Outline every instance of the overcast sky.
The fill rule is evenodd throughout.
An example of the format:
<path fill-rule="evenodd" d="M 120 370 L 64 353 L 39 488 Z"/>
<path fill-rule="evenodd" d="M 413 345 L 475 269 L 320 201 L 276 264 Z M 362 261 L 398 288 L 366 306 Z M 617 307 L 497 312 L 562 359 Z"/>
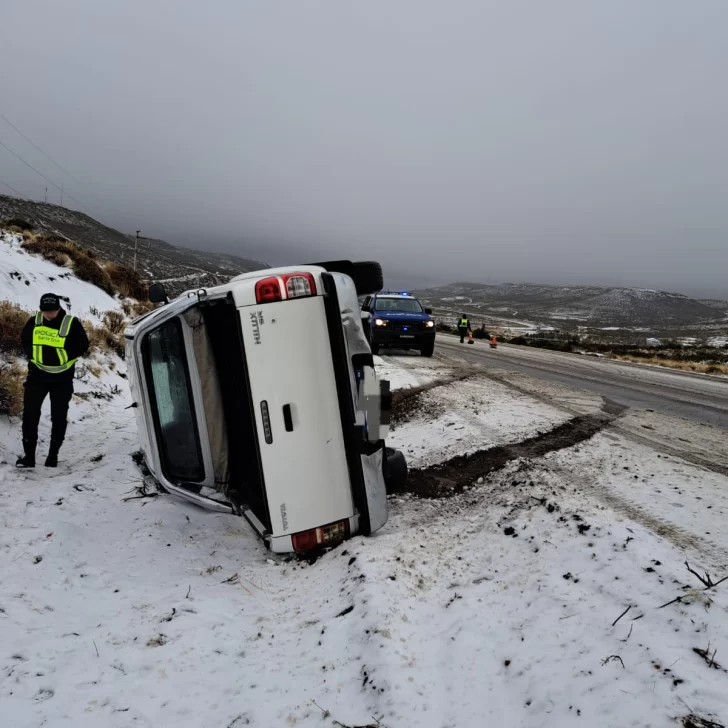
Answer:
<path fill-rule="evenodd" d="M 279 264 L 332 257 L 379 259 L 391 278 L 414 280 L 518 281 L 639 285 L 728 298 L 728 2 L 722 0 L 224 0 L 3 0 L 0 41 L 0 112 L 83 184 L 71 181 L 0 118 L 0 139 L 111 226 L 196 247 L 234 252 Z M 58 202 L 59 192 L 0 147 L 0 179 L 28 196 Z"/>

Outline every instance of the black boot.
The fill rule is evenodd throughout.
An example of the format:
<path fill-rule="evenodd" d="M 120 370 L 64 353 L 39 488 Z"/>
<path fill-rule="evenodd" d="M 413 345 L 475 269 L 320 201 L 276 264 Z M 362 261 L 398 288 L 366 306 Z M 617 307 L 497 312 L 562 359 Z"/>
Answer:
<path fill-rule="evenodd" d="M 51 442 L 48 455 L 45 462 L 45 466 L 53 468 L 57 467 L 58 463 L 58 454 L 63 441 L 51 440 Z"/>
<path fill-rule="evenodd" d="M 27 440 L 23 440 L 24 456 L 19 458 L 16 462 L 16 467 L 21 468 L 34 468 L 36 465 L 35 454 L 36 456 L 36 447 L 37 443 L 35 441 Z"/>

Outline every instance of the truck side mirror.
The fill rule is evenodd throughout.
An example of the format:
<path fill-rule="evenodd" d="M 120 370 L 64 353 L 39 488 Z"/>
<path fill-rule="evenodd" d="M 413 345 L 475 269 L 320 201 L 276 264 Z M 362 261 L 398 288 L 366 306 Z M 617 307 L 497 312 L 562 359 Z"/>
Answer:
<path fill-rule="evenodd" d="M 425 308 L 425 313 L 428 315 L 432 315 L 433 311 L 431 308 Z"/>
<path fill-rule="evenodd" d="M 165 304 L 169 302 L 163 283 L 153 283 L 149 288 L 149 298 L 150 302 L 155 304 L 160 303 Z"/>

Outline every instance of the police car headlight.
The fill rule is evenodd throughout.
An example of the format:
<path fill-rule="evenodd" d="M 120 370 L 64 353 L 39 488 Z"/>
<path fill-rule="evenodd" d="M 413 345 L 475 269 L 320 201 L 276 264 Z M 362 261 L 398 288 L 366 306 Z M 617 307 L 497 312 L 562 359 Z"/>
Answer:
<path fill-rule="evenodd" d="M 425 324 L 426 328 L 432 328 L 435 326 L 435 322 L 433 321 L 427 321 Z"/>
<path fill-rule="evenodd" d="M 375 319 L 375 325 L 379 327 L 385 326 L 387 325 L 387 321 L 383 320 L 378 318 L 379 319 Z"/>

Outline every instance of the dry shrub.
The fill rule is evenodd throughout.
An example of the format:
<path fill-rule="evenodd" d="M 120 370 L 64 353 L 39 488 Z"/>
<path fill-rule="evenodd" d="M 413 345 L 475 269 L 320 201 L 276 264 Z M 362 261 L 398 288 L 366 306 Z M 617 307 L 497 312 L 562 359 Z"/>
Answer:
<path fill-rule="evenodd" d="M 46 259 L 50 253 L 63 253 L 70 257 L 77 247 L 68 241 L 57 240 L 47 235 L 38 235 L 33 239 L 22 242 L 22 247 L 29 252 L 40 255 Z"/>
<path fill-rule="evenodd" d="M 72 261 L 68 254 L 58 251 L 49 251 L 44 257 L 51 262 L 60 267 L 73 267 Z"/>
<path fill-rule="evenodd" d="M 111 279 L 104 269 L 100 267 L 89 253 L 74 243 L 61 239 L 57 236 L 47 235 L 42 235 L 32 239 L 22 242 L 22 247 L 29 252 L 38 254 L 57 265 L 66 265 L 70 259 L 76 277 L 99 287 L 110 295 L 114 295 L 115 291 Z"/>
<path fill-rule="evenodd" d="M 111 310 L 104 313 L 103 319 L 104 325 L 111 333 L 115 335 L 123 333 L 126 325 L 123 314 L 120 312 Z"/>
<path fill-rule="evenodd" d="M 139 274 L 130 267 L 117 263 L 110 263 L 105 266 L 106 271 L 116 290 L 122 297 L 137 299 L 141 301 L 147 300 L 148 295 L 148 291 Z"/>
<path fill-rule="evenodd" d="M 615 357 L 620 360 L 643 364 L 672 368 L 684 371 L 716 375 L 728 375 L 728 364 L 705 363 L 693 362 L 672 359 L 654 357 L 650 358 L 638 357 L 630 355 L 619 355 Z"/>
<path fill-rule="evenodd" d="M 25 370 L 19 366 L 4 363 L 0 363 L 0 415 L 17 416 L 22 412 L 23 402 L 23 384 L 25 377 Z"/>
<path fill-rule="evenodd" d="M 4 225 L 9 228 L 17 228 L 17 231 L 33 231 L 35 228 L 33 224 L 29 222 L 19 218 L 13 218 L 5 220 Z"/>
<path fill-rule="evenodd" d="M 123 358 L 125 350 L 125 343 L 123 331 L 114 334 L 104 323 L 100 326 L 95 326 L 88 321 L 84 325 L 89 341 L 90 348 L 104 353 L 108 353 L 112 352 Z"/>
<path fill-rule="evenodd" d="M 92 259 L 86 255 L 82 254 L 73 259 L 73 267 L 76 277 L 97 286 L 110 295 L 114 295 L 115 291 L 111 280 L 106 272 Z"/>
<path fill-rule="evenodd" d="M 142 300 L 134 303 L 132 307 L 132 312 L 135 318 L 137 318 L 153 310 L 154 308 L 154 304 L 147 300 Z"/>
<path fill-rule="evenodd" d="M 72 245 L 76 245 L 70 241 L 62 235 L 55 233 L 45 233 L 39 236 L 49 243 L 68 243 Z"/>
<path fill-rule="evenodd" d="M 22 330 L 30 317 L 29 314 L 14 304 L 6 301 L 0 301 L 0 353 L 15 355 L 24 355 L 20 340 Z"/>
<path fill-rule="evenodd" d="M 148 301 L 139 301 L 127 300 L 122 302 L 122 310 L 126 316 L 132 319 L 138 318 L 154 309 L 154 304 Z"/>

